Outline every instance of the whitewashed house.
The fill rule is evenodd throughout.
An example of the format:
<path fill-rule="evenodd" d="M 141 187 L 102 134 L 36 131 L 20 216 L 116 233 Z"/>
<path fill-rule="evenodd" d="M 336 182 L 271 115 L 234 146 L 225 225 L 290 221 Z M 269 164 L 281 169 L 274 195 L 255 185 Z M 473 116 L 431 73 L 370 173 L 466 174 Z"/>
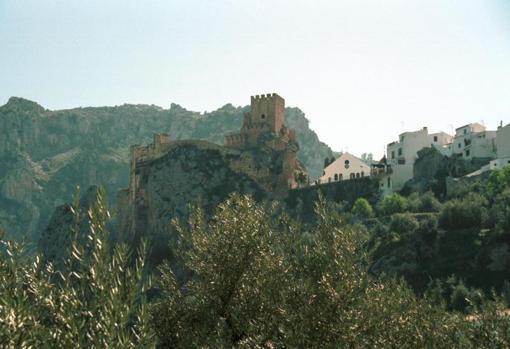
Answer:
<path fill-rule="evenodd" d="M 344 153 L 337 158 L 337 159 L 327 166 L 324 170 L 323 176 L 319 180 L 319 184 L 335 182 L 357 178 L 365 177 L 370 176 L 371 167 L 365 163 L 360 159 L 349 153 Z"/>
<path fill-rule="evenodd" d="M 413 177 L 413 167 L 415 162 L 418 157 L 417 152 L 424 148 L 436 147 L 442 154 L 447 155 L 451 152 L 451 145 L 453 137 L 446 133 L 442 132 L 429 134 L 426 126 L 420 130 L 412 132 L 406 132 L 399 135 L 399 141 L 391 143 L 387 145 L 387 164 L 391 170 L 382 177 L 379 184 L 382 192 L 386 194 L 402 189 L 405 183 Z"/>
<path fill-rule="evenodd" d="M 490 168 L 493 169 L 499 168 L 505 166 L 510 165 L 510 124 L 505 125 L 507 126 L 502 126 L 498 127 L 497 134 L 496 142 L 497 152 L 497 159 L 490 161 Z"/>
<path fill-rule="evenodd" d="M 467 125 L 457 128 L 452 147 L 452 153 L 467 159 L 478 158 L 496 158 L 496 143 L 497 131 L 487 131 L 485 127 L 478 123 L 472 123 Z"/>

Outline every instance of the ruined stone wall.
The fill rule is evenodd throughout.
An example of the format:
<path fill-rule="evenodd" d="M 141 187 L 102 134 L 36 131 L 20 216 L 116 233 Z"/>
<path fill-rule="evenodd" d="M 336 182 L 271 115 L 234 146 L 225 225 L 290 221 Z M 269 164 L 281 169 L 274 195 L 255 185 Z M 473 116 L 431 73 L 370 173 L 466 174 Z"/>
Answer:
<path fill-rule="evenodd" d="M 296 216 L 305 221 L 309 221 L 313 219 L 314 215 L 314 210 L 315 204 L 319 197 L 319 192 L 329 203 L 336 203 L 344 207 L 349 210 L 357 198 L 363 197 L 373 204 L 376 203 L 379 197 L 379 184 L 376 178 L 370 177 L 366 177 L 349 180 L 329 183 L 291 190 L 284 202 L 288 210 Z"/>

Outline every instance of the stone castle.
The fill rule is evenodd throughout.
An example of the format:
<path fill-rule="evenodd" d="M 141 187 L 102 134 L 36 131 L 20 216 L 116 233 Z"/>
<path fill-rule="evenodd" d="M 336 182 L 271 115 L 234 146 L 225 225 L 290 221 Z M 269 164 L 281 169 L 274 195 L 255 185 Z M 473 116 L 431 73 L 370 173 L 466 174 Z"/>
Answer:
<path fill-rule="evenodd" d="M 275 93 L 271 94 L 251 96 L 251 112 L 245 113 L 242 127 L 240 133 L 233 133 L 226 136 L 225 143 L 227 147 L 239 149 L 245 149 L 259 146 L 264 137 L 268 135 L 273 136 L 271 141 L 274 148 L 283 149 L 292 143 L 297 144 L 294 130 L 289 130 L 285 125 L 285 100 Z"/>
<path fill-rule="evenodd" d="M 217 205 L 227 198 L 233 192 L 252 195 L 256 200 L 276 199 L 283 200 L 288 196 L 289 190 L 305 184 L 307 177 L 306 170 L 297 159 L 298 146 L 294 133 L 285 127 L 284 99 L 275 94 L 251 98 L 251 112 L 245 115 L 243 125 L 239 133 L 228 135 L 224 146 L 198 140 L 172 140 L 167 134 L 155 134 L 153 143 L 148 145 L 132 145 L 131 150 L 131 165 L 129 187 L 120 191 L 117 197 L 117 227 L 120 241 L 124 241 L 133 246 L 137 246 L 142 238 L 147 238 L 154 243 L 150 255 L 151 263 L 158 264 L 161 260 L 170 256 L 169 240 L 173 235 L 168 233 L 172 218 L 186 220 L 189 213 L 190 204 L 199 204 L 207 212 L 212 213 Z"/>
<path fill-rule="evenodd" d="M 281 194 L 290 188 L 295 188 L 301 185 L 296 177 L 296 168 L 301 175 L 307 176 L 296 158 L 299 148 L 294 130 L 288 129 L 285 124 L 285 100 L 276 93 L 251 96 L 251 111 L 244 114 L 244 119 L 240 132 L 230 134 L 225 137 L 225 144 L 227 148 L 243 152 L 255 151 L 264 147 L 282 154 L 282 166 L 279 178 L 270 179 L 269 173 L 265 173 L 265 169 L 255 169 L 251 166 L 238 165 L 240 171 L 248 173 L 253 178 L 265 177 L 265 182 L 279 182 L 277 186 L 271 184 L 272 188 Z M 140 178 L 138 174 L 141 168 L 158 158 L 164 155 L 179 142 L 172 140 L 168 134 L 158 133 L 154 135 L 153 144 L 143 145 L 132 145 L 130 150 L 131 156 L 131 171 L 129 187 L 133 200 L 136 194 Z"/>

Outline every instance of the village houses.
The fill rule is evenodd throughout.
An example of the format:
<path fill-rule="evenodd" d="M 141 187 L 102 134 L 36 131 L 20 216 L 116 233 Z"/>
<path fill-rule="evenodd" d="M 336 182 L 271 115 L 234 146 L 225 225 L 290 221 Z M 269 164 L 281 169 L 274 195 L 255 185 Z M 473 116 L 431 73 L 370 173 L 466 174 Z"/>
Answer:
<path fill-rule="evenodd" d="M 476 159 L 487 159 L 487 164 L 478 170 L 465 176 L 475 176 L 489 170 L 505 166 L 510 164 L 510 124 L 503 127 L 502 122 L 497 130 L 487 130 L 485 126 L 479 123 L 471 123 L 460 127 L 455 130 L 455 136 L 444 132 L 429 133 L 427 126 L 417 131 L 405 132 L 399 135 L 398 140 L 387 144 L 385 156 L 377 163 L 368 164 L 350 153 L 343 153 L 324 168 L 323 175 L 314 183 L 323 184 L 337 182 L 365 177 L 374 177 L 378 179 L 380 190 L 383 195 L 402 190 L 406 182 L 414 177 L 414 166 L 420 150 L 424 148 L 434 148 L 443 155 L 450 157 L 460 157 L 467 160 Z"/>

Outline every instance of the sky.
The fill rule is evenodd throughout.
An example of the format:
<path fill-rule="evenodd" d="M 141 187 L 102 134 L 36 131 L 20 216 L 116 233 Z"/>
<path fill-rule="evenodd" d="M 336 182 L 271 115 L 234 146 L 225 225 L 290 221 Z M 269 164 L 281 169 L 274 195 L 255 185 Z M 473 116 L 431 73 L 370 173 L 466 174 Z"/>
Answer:
<path fill-rule="evenodd" d="M 398 134 L 428 126 L 430 132 L 442 130 L 450 133 L 455 128 L 471 122 L 482 122 L 491 130 L 501 123 L 510 123 L 510 0 L 191 0 L 173 1 L 87 0 L 0 0 L 0 104 L 5 104 L 10 96 L 32 99 L 50 110 L 87 106 L 120 105 L 126 103 L 154 104 L 167 108 L 174 102 L 192 111 L 212 111 L 228 103 L 241 106 L 249 104 L 250 95 L 275 92 L 285 98 L 287 106 L 298 107 L 303 110 L 320 139 L 337 151 L 349 151 L 357 156 L 368 151 L 381 158 L 386 144 L 397 139 Z"/>

